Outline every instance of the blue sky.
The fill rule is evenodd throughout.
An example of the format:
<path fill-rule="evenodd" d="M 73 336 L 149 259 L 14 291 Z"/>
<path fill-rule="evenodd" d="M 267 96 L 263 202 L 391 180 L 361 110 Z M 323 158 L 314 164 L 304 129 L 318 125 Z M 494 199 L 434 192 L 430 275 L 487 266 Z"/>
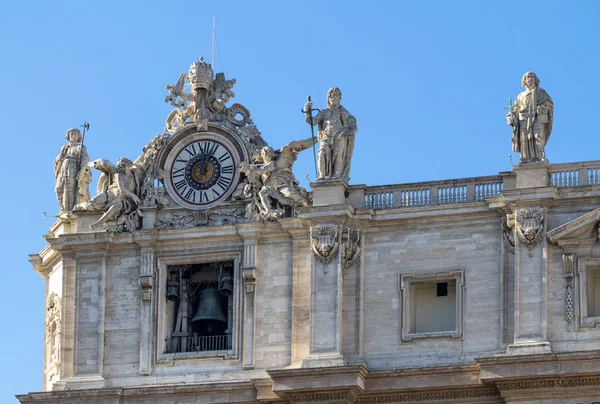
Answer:
<path fill-rule="evenodd" d="M 0 101 L 4 145 L 0 168 L 4 176 L 2 196 L 4 262 L 0 274 L 3 321 L 0 345 L 0 402 L 14 402 L 13 394 L 41 390 L 42 375 L 44 283 L 28 262 L 28 254 L 39 252 L 46 245 L 42 237 L 54 222 L 42 215 L 58 213 L 54 190 L 53 160 L 64 143 L 64 132 L 87 121 L 92 124 L 85 141 L 91 159 L 127 157 L 135 159 L 149 140 L 161 132 L 171 107 L 164 103 L 164 84 L 172 84 L 201 55 L 210 61 L 212 16 L 216 14 L 217 44 L 215 70 L 237 79 L 234 101 L 246 106 L 264 137 L 274 148 L 311 135 L 300 111 L 309 94 L 318 108 L 324 108 L 327 89 L 335 85 L 343 90 L 342 104 L 356 117 L 358 125 L 351 184 L 378 185 L 491 175 L 510 170 L 510 128 L 506 126 L 503 107 L 521 91 L 520 78 L 528 70 L 536 72 L 555 104 L 555 124 L 546 152 L 551 163 L 600 159 L 596 118 L 600 109 L 599 2 L 519 1 L 378 1 L 331 1 L 125 2 L 24 2 L 2 2 L 0 31 L 2 90 Z M 312 155 L 307 150 L 294 166 L 296 175 L 306 187 L 305 173 L 314 178 Z"/>

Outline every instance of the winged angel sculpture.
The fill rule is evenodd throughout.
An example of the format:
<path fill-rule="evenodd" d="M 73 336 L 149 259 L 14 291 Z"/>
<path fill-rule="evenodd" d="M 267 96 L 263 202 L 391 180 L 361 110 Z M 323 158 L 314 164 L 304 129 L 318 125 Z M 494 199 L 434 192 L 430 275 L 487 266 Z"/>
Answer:
<path fill-rule="evenodd" d="M 134 161 L 124 157 L 119 159 L 116 166 L 107 159 L 97 159 L 88 165 L 101 172 L 97 187 L 97 195 L 88 201 L 79 204 L 74 207 L 74 211 L 105 212 L 97 221 L 89 226 L 93 229 L 104 229 L 117 232 L 137 230 L 140 226 L 143 214 L 140 208 L 144 202 L 161 206 L 168 203 L 167 198 L 162 198 L 155 191 L 153 184 L 156 178 L 160 178 L 160 174 L 155 172 L 154 162 L 159 151 L 167 140 L 164 135 L 158 135 L 143 150 L 142 155 Z"/>

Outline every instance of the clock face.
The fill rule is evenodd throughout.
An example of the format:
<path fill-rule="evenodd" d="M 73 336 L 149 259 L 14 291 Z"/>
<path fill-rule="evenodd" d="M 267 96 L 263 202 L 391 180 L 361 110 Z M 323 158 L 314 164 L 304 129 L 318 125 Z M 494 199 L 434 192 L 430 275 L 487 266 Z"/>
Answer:
<path fill-rule="evenodd" d="M 223 143 L 211 138 L 193 140 L 187 143 L 177 151 L 173 158 L 170 173 L 170 185 L 174 193 L 182 200 L 182 204 L 194 209 L 205 209 L 213 206 L 226 199 L 233 190 L 237 179 L 237 168 L 231 149 Z"/>

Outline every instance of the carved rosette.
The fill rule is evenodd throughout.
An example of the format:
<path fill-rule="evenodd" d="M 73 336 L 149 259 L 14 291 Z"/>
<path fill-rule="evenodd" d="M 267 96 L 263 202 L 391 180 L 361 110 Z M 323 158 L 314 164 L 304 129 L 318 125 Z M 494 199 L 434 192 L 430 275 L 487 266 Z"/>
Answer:
<path fill-rule="evenodd" d="M 338 226 L 334 225 L 320 225 L 315 227 L 311 227 L 310 233 L 311 239 L 311 243 L 313 254 L 317 260 L 325 266 L 324 272 L 327 273 L 326 267 L 336 258 L 339 250 L 338 233 Z"/>
<path fill-rule="evenodd" d="M 544 215 L 541 210 L 531 209 L 525 209 L 517 214 L 515 219 L 516 225 L 516 234 L 520 242 L 530 251 L 530 255 L 532 255 L 532 251 L 537 247 L 542 239 L 544 232 Z"/>
<path fill-rule="evenodd" d="M 61 321 L 61 299 L 56 293 L 51 293 L 48 297 L 47 301 L 45 322 L 46 324 L 46 340 L 47 354 L 46 369 L 48 369 L 47 375 L 48 379 L 58 372 L 60 349 Z"/>
<path fill-rule="evenodd" d="M 568 329 L 571 330 L 574 309 L 573 306 L 573 282 L 575 275 L 575 266 L 576 258 L 575 254 L 563 254 L 562 259 L 563 260 L 564 274 L 567 284 L 566 283 L 565 306 L 565 310 L 564 317 L 568 324 Z"/>
<path fill-rule="evenodd" d="M 344 235 L 345 240 L 343 245 L 342 254 L 342 265 L 345 270 L 357 264 L 361 254 L 360 242 L 361 238 L 361 234 L 360 229 L 352 229 L 348 228 Z"/>

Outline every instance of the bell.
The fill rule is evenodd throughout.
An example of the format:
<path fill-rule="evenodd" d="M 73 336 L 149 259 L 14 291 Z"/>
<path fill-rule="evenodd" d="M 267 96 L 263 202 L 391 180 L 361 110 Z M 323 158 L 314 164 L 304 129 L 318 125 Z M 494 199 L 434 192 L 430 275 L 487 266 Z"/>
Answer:
<path fill-rule="evenodd" d="M 231 276 L 229 275 L 220 275 L 219 278 L 219 288 L 221 293 L 227 296 L 231 295 L 233 291 L 233 280 Z"/>
<path fill-rule="evenodd" d="M 178 299 L 179 297 L 179 282 L 174 280 L 169 280 L 167 283 L 167 299 L 173 301 Z"/>
<path fill-rule="evenodd" d="M 227 318 L 224 314 L 222 305 L 220 292 L 214 287 L 207 287 L 200 292 L 199 304 L 196 314 L 191 321 L 192 327 L 198 331 L 200 335 L 218 335 L 223 332 L 227 326 Z"/>

